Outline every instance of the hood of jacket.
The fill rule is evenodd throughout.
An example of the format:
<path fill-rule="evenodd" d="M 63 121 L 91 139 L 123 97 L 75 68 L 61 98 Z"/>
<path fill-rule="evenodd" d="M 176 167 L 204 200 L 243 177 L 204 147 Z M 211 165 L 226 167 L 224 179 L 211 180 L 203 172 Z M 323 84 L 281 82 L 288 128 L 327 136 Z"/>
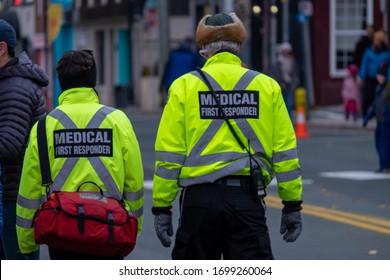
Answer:
<path fill-rule="evenodd" d="M 49 82 L 48 76 L 45 73 L 42 68 L 35 64 L 33 64 L 31 60 L 25 52 L 22 52 L 18 58 L 16 58 L 16 62 L 5 68 L 0 71 L 0 80 L 10 77 L 21 77 L 32 80 L 40 86 L 43 87 L 47 86 Z"/>

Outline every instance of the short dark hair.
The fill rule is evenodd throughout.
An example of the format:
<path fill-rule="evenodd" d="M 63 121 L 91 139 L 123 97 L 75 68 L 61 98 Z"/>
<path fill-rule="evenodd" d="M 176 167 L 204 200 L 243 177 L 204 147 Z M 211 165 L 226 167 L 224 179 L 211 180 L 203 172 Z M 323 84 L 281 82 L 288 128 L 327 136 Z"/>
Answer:
<path fill-rule="evenodd" d="M 79 87 L 92 87 L 92 88 L 96 86 L 96 64 L 93 56 L 93 52 L 89 50 L 74 50 L 63 53 L 64 54 L 58 62 L 56 68 L 58 75 L 59 80 L 62 91 L 72 88 Z"/>

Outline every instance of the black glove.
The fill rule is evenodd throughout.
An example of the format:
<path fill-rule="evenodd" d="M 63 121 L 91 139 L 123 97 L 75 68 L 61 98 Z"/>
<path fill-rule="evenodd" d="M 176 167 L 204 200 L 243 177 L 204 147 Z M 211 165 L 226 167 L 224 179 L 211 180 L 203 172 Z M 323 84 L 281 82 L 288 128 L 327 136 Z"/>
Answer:
<path fill-rule="evenodd" d="M 303 221 L 301 213 L 301 206 L 302 201 L 291 202 L 287 202 L 283 201 L 284 207 L 282 213 L 280 232 L 283 236 L 283 239 L 287 242 L 294 242 L 298 238 L 302 231 L 303 225 Z"/>
<path fill-rule="evenodd" d="M 171 243 L 171 241 L 170 237 L 173 235 L 172 216 L 170 209 L 172 207 L 165 208 L 161 208 L 153 207 L 152 211 L 155 216 L 154 224 L 155 230 L 160 241 L 164 247 L 170 247 Z"/>

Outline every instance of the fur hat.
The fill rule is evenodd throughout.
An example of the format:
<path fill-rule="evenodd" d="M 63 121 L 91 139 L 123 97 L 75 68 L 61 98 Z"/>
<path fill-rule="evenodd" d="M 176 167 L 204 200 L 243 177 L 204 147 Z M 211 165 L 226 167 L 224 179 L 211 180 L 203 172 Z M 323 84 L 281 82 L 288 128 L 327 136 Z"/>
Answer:
<path fill-rule="evenodd" d="M 246 40 L 246 30 L 243 24 L 234 12 L 229 14 L 217 14 L 213 16 L 209 15 L 204 16 L 199 22 L 196 33 L 196 41 L 199 46 L 203 46 L 213 42 L 222 41 L 232 41 L 241 44 Z"/>

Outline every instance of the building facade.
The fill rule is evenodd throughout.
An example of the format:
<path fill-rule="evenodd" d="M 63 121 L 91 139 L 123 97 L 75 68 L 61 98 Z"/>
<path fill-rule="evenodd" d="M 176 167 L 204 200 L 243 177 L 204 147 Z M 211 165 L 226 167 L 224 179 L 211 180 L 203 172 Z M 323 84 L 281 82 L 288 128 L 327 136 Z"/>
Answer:
<path fill-rule="evenodd" d="M 219 0 L 43 0 L 0 0 L 0 18 L 11 12 L 17 15 L 18 31 L 23 49 L 27 49 L 35 61 L 46 69 L 52 81 L 48 89 L 48 99 L 52 107 L 56 106 L 60 90 L 54 69 L 55 62 L 60 58 L 64 51 L 72 49 L 93 49 L 98 66 L 98 83 L 96 88 L 100 95 L 101 102 L 108 105 L 122 107 L 132 104 L 146 111 L 158 110 L 160 105 L 159 82 L 170 51 L 185 37 L 194 37 L 198 21 L 206 14 L 235 11 L 243 21 L 248 30 L 248 38 L 240 54 L 244 63 L 256 70 L 267 73 L 271 64 L 275 62 L 277 45 L 288 40 L 291 44 L 301 69 L 301 84 L 307 91 L 308 104 L 312 107 L 329 105 L 342 103 L 340 92 L 342 79 L 346 74 L 346 66 L 351 63 L 355 44 L 365 31 L 364 24 L 371 23 L 389 33 L 389 5 L 388 0 Z"/>

